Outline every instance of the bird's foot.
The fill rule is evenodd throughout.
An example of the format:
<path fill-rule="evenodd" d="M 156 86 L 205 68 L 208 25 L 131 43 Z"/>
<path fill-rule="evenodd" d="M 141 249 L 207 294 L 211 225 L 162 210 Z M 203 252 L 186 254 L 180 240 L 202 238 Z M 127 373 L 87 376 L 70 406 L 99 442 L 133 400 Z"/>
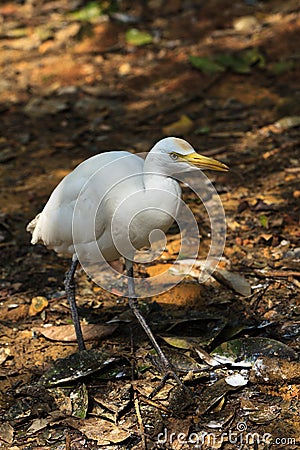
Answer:
<path fill-rule="evenodd" d="M 164 357 L 160 362 L 159 367 L 160 365 L 160 370 L 163 374 L 163 377 L 158 386 L 150 393 L 148 397 L 151 399 L 152 398 L 164 387 L 167 381 L 167 380 L 171 378 L 175 380 L 176 384 L 184 391 L 189 395 L 191 394 L 190 389 L 186 386 L 184 384 L 177 374 L 174 368 L 171 363 L 170 363 L 166 357 Z"/>

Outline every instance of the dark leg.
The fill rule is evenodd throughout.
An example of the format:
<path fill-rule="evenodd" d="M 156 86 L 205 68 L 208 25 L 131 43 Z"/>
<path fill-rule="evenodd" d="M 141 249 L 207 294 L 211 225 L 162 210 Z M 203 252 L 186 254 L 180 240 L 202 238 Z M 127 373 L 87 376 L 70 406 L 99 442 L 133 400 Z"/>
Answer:
<path fill-rule="evenodd" d="M 66 294 L 70 307 L 77 340 L 79 351 L 82 351 L 86 349 L 79 320 L 78 314 L 75 297 L 75 291 L 74 276 L 76 269 L 78 265 L 78 259 L 72 261 L 71 268 L 66 274 L 64 282 Z"/>
<path fill-rule="evenodd" d="M 165 384 L 166 379 L 170 376 L 174 378 L 178 384 L 182 386 L 183 384 L 180 379 L 175 372 L 171 364 L 161 349 L 154 336 L 150 328 L 147 324 L 139 309 L 138 302 L 136 297 L 135 290 L 133 274 L 133 266 L 132 261 L 126 260 L 126 268 L 128 279 L 128 302 L 131 309 L 135 315 L 139 322 L 142 327 L 149 338 L 161 361 L 164 371 L 165 371 L 164 382 Z"/>

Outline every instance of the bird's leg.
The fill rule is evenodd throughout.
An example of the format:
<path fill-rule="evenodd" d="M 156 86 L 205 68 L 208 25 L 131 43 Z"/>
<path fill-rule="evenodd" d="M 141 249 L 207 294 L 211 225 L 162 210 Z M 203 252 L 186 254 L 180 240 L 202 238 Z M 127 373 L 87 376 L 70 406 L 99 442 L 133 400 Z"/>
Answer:
<path fill-rule="evenodd" d="M 138 302 L 136 297 L 134 281 L 133 272 L 133 265 L 132 261 L 126 259 L 126 269 L 128 280 L 128 302 L 131 309 L 135 315 L 139 322 L 142 327 L 149 338 L 161 361 L 163 367 L 165 371 L 165 374 L 163 379 L 161 388 L 165 383 L 168 377 L 174 378 L 179 385 L 183 387 L 183 383 L 175 372 L 172 365 L 161 349 L 150 328 L 146 322 L 144 318 L 139 309 Z"/>
<path fill-rule="evenodd" d="M 75 295 L 75 288 L 74 277 L 76 269 L 78 265 L 78 260 L 73 258 L 70 270 L 66 274 L 64 282 L 66 294 L 69 304 L 71 311 L 72 318 L 75 330 L 79 351 L 82 351 L 86 349 L 81 328 L 76 304 Z"/>

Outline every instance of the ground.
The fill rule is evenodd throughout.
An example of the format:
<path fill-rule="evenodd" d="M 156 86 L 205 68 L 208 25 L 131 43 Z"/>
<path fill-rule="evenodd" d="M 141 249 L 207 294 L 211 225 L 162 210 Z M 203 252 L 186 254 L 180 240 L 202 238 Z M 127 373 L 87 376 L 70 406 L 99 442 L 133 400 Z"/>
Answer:
<path fill-rule="evenodd" d="M 299 444 L 299 340 L 300 288 L 299 207 L 300 76 L 299 49 L 300 7 L 297 1 L 162 1 L 134 2 L 39 1 L 2 1 L 0 7 L 1 34 L 0 127 L 1 212 L 0 221 L 1 268 L 0 303 L 1 339 L 0 358 L 1 398 L 0 448 L 7 449 L 200 448 L 295 449 Z M 76 276 L 79 310 L 87 340 L 86 358 L 78 356 L 63 285 L 64 274 L 70 262 L 41 246 L 33 247 L 25 226 L 42 208 L 55 185 L 81 161 L 93 155 L 110 149 L 125 149 L 136 153 L 148 151 L 156 141 L 170 134 L 184 138 L 199 152 L 225 162 L 231 171 L 208 174 L 222 201 L 227 223 L 227 237 L 223 257 L 214 275 L 203 283 L 198 282 L 199 266 L 174 289 L 141 302 L 143 313 L 188 389 L 183 391 L 172 379 L 150 400 L 148 396 L 162 379 L 152 347 L 128 310 L 126 299 L 119 296 L 118 279 L 109 292 L 91 282 L 82 270 Z M 174 265 L 181 245 L 177 229 L 171 229 L 165 251 L 154 263 L 134 267 L 141 276 L 152 276 Z M 184 188 L 184 198 L 199 223 L 201 238 L 199 261 L 205 259 L 210 243 L 210 223 L 203 205 L 192 192 Z M 227 356 L 225 364 L 214 365 L 219 354 Z M 181 256 L 176 267 L 182 268 L 186 260 Z M 62 358 L 54 374 L 50 370 Z"/>

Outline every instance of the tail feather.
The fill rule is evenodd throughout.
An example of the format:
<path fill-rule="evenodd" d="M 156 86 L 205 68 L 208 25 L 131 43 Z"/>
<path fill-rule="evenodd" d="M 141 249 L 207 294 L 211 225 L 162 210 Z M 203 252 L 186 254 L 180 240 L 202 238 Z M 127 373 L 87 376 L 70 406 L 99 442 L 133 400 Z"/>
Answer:
<path fill-rule="evenodd" d="M 33 234 L 35 234 L 34 232 L 35 230 L 41 214 L 40 212 L 31 222 L 27 225 L 26 230 L 32 234 L 32 238 L 31 242 L 32 244 L 36 244 L 37 243 L 39 239 Z"/>

